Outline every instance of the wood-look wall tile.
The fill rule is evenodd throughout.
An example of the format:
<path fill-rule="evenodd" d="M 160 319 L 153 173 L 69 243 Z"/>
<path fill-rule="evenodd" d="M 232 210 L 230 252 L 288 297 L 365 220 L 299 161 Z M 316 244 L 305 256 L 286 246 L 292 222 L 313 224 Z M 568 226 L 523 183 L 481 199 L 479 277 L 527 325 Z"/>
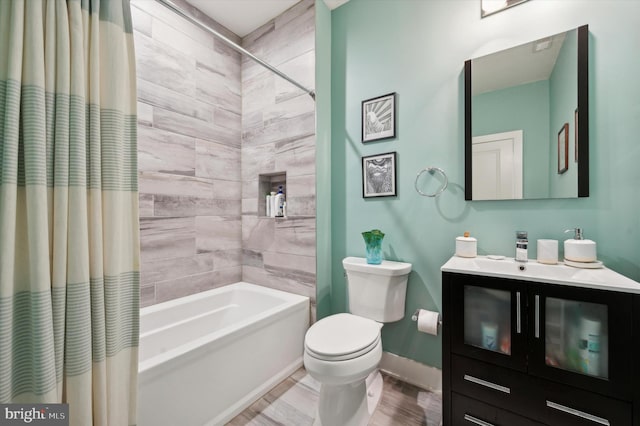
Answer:
<path fill-rule="evenodd" d="M 249 146 L 242 146 L 241 163 L 242 180 L 247 180 L 252 181 L 257 180 L 260 174 L 272 173 L 277 171 L 275 167 L 276 157 L 276 149 L 274 144 L 261 144 L 263 145 Z"/>
<path fill-rule="evenodd" d="M 243 249 L 242 252 L 242 266 L 249 266 L 257 268 L 264 269 L 263 252 L 255 250 Z"/>
<path fill-rule="evenodd" d="M 140 236 L 141 258 L 142 263 L 155 259 L 163 259 L 179 257 L 187 257 L 196 254 L 196 238 L 194 218 L 149 218 L 145 219 L 140 219 Z"/>
<path fill-rule="evenodd" d="M 197 293 L 208 290 L 213 288 L 215 284 L 215 272 L 211 271 L 163 281 L 155 283 L 156 291 L 156 302 L 159 303 L 164 301 L 171 300 Z"/>
<path fill-rule="evenodd" d="M 259 178 L 257 174 L 254 179 L 247 179 L 242 181 L 242 198 L 245 199 L 254 198 L 254 199 L 258 197 L 259 187 Z M 266 194 L 260 194 L 262 195 L 266 196 Z"/>
<path fill-rule="evenodd" d="M 276 94 L 275 90 L 275 79 L 279 78 L 269 71 L 265 70 L 254 78 L 250 79 L 243 79 L 242 84 L 242 110 L 243 118 L 242 123 L 244 129 L 251 128 L 259 125 L 264 126 L 262 117 L 275 103 Z"/>
<path fill-rule="evenodd" d="M 198 56 L 199 51 L 194 49 L 194 46 L 201 45 L 205 47 L 209 50 L 213 50 L 214 47 L 213 36 L 205 31 L 189 31 L 189 35 L 158 19 L 154 19 L 152 29 L 152 38 L 156 41 L 163 43 L 177 50 L 194 57 Z"/>
<path fill-rule="evenodd" d="M 302 175 L 298 174 L 287 175 L 287 194 L 285 194 L 287 198 L 292 197 L 308 197 L 315 196 L 316 192 L 316 183 L 315 166 L 309 171 L 311 173 Z"/>
<path fill-rule="evenodd" d="M 240 217 L 199 216 L 195 218 L 196 244 L 197 252 L 201 253 L 229 249 L 238 249 L 242 248 L 241 237 L 241 222 Z"/>
<path fill-rule="evenodd" d="M 154 284 L 149 286 L 141 286 L 140 291 L 140 303 L 141 307 L 144 307 L 152 305 L 156 303 L 155 298 L 155 288 Z"/>
<path fill-rule="evenodd" d="M 131 5 L 145 11 L 155 19 L 153 20 L 158 20 L 178 30 L 184 34 L 195 40 L 200 40 L 205 44 L 207 39 L 213 39 L 213 36 L 208 32 L 193 24 L 169 9 L 158 2 L 147 0 L 131 0 Z M 136 23 L 134 22 L 134 28 Z"/>
<path fill-rule="evenodd" d="M 240 69 L 241 60 L 242 54 L 233 48 L 223 41 L 219 39 L 214 39 L 214 51 L 219 54 L 226 58 L 229 58 L 230 61 L 237 65 L 238 69 Z M 236 44 L 240 45 L 240 42 L 236 43 Z"/>
<path fill-rule="evenodd" d="M 196 68 L 207 68 L 229 79 L 233 87 L 241 87 L 239 85 L 241 81 L 241 68 L 240 61 L 218 52 L 215 50 L 211 51 L 207 50 L 207 52 L 200 53 L 196 58 Z"/>
<path fill-rule="evenodd" d="M 304 277 L 304 282 L 309 283 L 315 283 L 315 278 L 316 260 L 314 256 L 304 256 L 296 254 L 277 253 L 272 251 L 266 251 L 262 253 L 264 268 L 268 270 L 277 270 L 284 274 L 288 273 L 292 275 L 298 274 Z"/>
<path fill-rule="evenodd" d="M 214 270 L 214 288 L 222 287 L 224 286 L 242 281 L 242 266 L 235 266 L 217 270 Z"/>
<path fill-rule="evenodd" d="M 247 199 L 243 198 L 242 201 L 242 215 L 259 215 L 259 213 L 264 216 L 265 215 L 265 211 L 258 212 L 258 198 L 251 198 Z"/>
<path fill-rule="evenodd" d="M 275 20 L 272 19 L 268 22 L 264 24 L 247 35 L 242 39 L 241 44 L 246 50 L 258 42 L 257 41 L 267 36 L 272 33 L 275 29 Z M 250 58 L 243 58 L 242 61 L 250 61 Z"/>
<path fill-rule="evenodd" d="M 196 154 L 196 176 L 200 177 L 223 180 L 241 181 L 240 167 L 239 167 L 241 155 L 240 148 L 198 139 L 195 146 Z"/>
<path fill-rule="evenodd" d="M 290 218 L 294 218 L 298 216 L 315 217 L 316 213 L 316 200 L 315 196 L 299 197 L 291 196 L 287 198 L 287 214 Z"/>
<path fill-rule="evenodd" d="M 241 201 L 237 199 L 220 199 L 216 198 L 214 199 L 196 198 L 196 216 L 240 216 L 241 212 Z"/>
<path fill-rule="evenodd" d="M 143 193 L 163 195 L 177 195 L 199 197 L 213 197 L 213 182 L 209 179 L 154 172 L 139 172 L 139 191 Z"/>
<path fill-rule="evenodd" d="M 295 93 L 295 97 L 275 103 L 263 109 L 264 125 L 268 126 L 278 122 L 296 118 L 303 114 L 314 113 L 315 111 L 315 103 L 310 97 L 296 88 Z"/>
<path fill-rule="evenodd" d="M 152 17 L 138 6 L 132 4 L 131 10 L 132 20 L 134 30 L 142 33 L 147 36 L 151 36 L 152 26 Z"/>
<path fill-rule="evenodd" d="M 274 235 L 274 251 L 281 253 L 297 254 L 307 256 L 316 256 L 315 218 L 290 218 L 282 220 L 276 220 Z"/>
<path fill-rule="evenodd" d="M 185 115 L 207 121 L 213 121 L 214 115 L 214 107 L 209 104 L 195 100 L 194 98 L 171 90 L 138 77 L 137 83 L 138 99 L 149 104 L 176 112 Z"/>
<path fill-rule="evenodd" d="M 284 141 L 275 143 L 276 156 L 275 159 L 275 170 L 287 170 L 287 177 L 299 175 L 307 175 L 311 173 L 315 173 L 315 159 L 316 155 L 315 140 L 315 135 L 310 136 L 296 140 Z"/>
<path fill-rule="evenodd" d="M 290 60 L 280 65 L 279 69 L 304 86 L 311 89 L 315 87 L 315 50 L 311 50 Z M 276 103 L 284 101 L 298 96 L 302 93 L 301 89 L 282 79 L 275 80 L 276 98 Z M 309 95 L 304 95 L 307 101 L 305 106 L 307 110 L 314 111 L 314 102 Z"/>
<path fill-rule="evenodd" d="M 196 216 L 196 206 L 198 198 L 193 196 L 167 195 L 159 195 L 161 194 L 155 196 L 154 201 L 154 212 L 156 217 L 183 217 Z"/>
<path fill-rule="evenodd" d="M 196 94 L 196 98 L 205 102 L 225 108 L 236 113 L 240 114 L 242 104 L 241 97 L 240 80 L 229 79 L 223 74 L 218 71 L 207 66 L 202 63 L 198 63 L 195 72 Z"/>
<path fill-rule="evenodd" d="M 242 136 L 243 148 L 267 143 L 296 140 L 302 138 L 311 136 L 315 134 L 315 113 L 305 113 L 299 116 L 276 122 L 261 128 L 260 127 L 244 130 Z"/>
<path fill-rule="evenodd" d="M 195 76 L 195 68 L 196 64 L 194 59 L 162 43 L 158 43 L 139 32 L 134 32 L 134 38 L 136 53 L 136 60 L 137 74 L 139 78 L 155 83 L 163 87 L 191 96 L 195 96 L 196 91 Z"/>
<path fill-rule="evenodd" d="M 213 251 L 210 254 L 213 260 L 213 266 L 214 270 L 219 270 L 231 268 L 237 268 L 242 266 L 243 253 L 241 248 L 237 248 L 235 249 L 228 249 Z"/>
<path fill-rule="evenodd" d="M 309 15 L 315 16 L 315 5 L 314 0 L 302 0 L 273 19 L 274 21 L 276 31 L 286 30 L 288 24 L 298 21 Z"/>
<path fill-rule="evenodd" d="M 150 194 L 139 193 L 139 217 L 143 218 L 154 217 L 154 195 Z"/>
<path fill-rule="evenodd" d="M 198 82 L 209 89 L 208 93 L 215 97 L 225 97 L 228 95 L 233 95 L 231 98 L 238 102 L 233 104 L 235 110 L 241 103 L 240 94 L 241 96 L 241 83 L 240 79 L 234 78 L 229 78 L 223 67 L 217 63 L 215 67 L 211 67 L 206 64 L 201 62 L 196 62 L 196 77 Z M 215 105 L 224 107 L 224 105 L 217 104 Z"/>
<path fill-rule="evenodd" d="M 253 215 L 242 215 L 242 246 L 244 250 L 265 251 L 270 250 L 274 244 L 275 232 L 275 218 L 258 217 Z"/>
<path fill-rule="evenodd" d="M 242 185 L 240 181 L 222 180 L 213 180 L 213 198 L 218 199 L 236 200 L 238 203 L 238 210 L 240 207 L 240 202 L 239 197 Z"/>
<path fill-rule="evenodd" d="M 213 271 L 214 267 L 214 258 L 209 253 L 205 254 L 195 254 L 185 257 L 177 257 L 149 260 L 141 264 L 141 282 L 143 285 L 149 283 L 170 280 L 201 273 Z"/>
<path fill-rule="evenodd" d="M 229 110 L 225 108 L 221 107 L 215 107 L 214 122 L 216 125 L 234 130 L 238 132 L 241 136 L 242 123 L 241 113 Z"/>
<path fill-rule="evenodd" d="M 146 103 L 138 101 L 137 104 L 137 121 L 139 126 L 151 127 L 153 124 L 153 107 Z"/>
<path fill-rule="evenodd" d="M 138 126 L 138 170 L 145 172 L 158 172 L 188 176 L 195 176 L 196 158 L 195 139 L 153 127 Z"/>
<path fill-rule="evenodd" d="M 242 276 L 244 281 L 255 284 L 283 291 L 308 297 L 315 302 L 315 285 L 302 283 L 299 277 L 294 275 L 290 275 L 280 274 L 275 271 L 270 271 L 260 268 L 244 265 L 242 268 Z"/>
<path fill-rule="evenodd" d="M 154 126 L 166 130 L 176 133 L 200 139 L 217 142 L 232 146 L 239 146 L 240 142 L 240 133 L 233 130 L 215 125 L 213 122 L 209 122 L 160 108 L 154 108 Z"/>

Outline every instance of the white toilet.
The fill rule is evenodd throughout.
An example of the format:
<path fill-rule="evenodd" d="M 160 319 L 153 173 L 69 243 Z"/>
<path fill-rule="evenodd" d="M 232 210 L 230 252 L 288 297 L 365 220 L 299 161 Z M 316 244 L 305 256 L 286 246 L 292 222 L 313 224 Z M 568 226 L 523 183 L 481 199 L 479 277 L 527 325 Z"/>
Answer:
<path fill-rule="evenodd" d="M 304 364 L 308 373 L 321 383 L 318 409 L 314 425 L 321 426 L 362 426 L 366 425 L 379 399 L 382 388 L 382 378 L 376 370 L 382 355 L 382 346 L 380 333 L 383 323 L 398 321 L 404 317 L 406 288 L 412 264 L 385 260 L 379 265 L 369 265 L 364 258 L 347 257 L 343 261 L 347 279 L 349 313 L 335 314 L 320 320 L 311 326 L 305 336 Z"/>

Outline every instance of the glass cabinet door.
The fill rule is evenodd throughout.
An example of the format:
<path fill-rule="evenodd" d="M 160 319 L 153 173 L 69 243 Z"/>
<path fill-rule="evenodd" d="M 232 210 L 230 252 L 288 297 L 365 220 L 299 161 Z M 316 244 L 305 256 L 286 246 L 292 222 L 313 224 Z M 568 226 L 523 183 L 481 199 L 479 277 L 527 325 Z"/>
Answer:
<path fill-rule="evenodd" d="M 545 312 L 545 364 L 549 366 L 591 376 L 609 379 L 608 308 L 606 304 L 593 303 L 549 297 L 546 301 Z"/>
<path fill-rule="evenodd" d="M 632 391 L 625 380 L 633 369 L 631 345 L 632 335 L 632 328 L 628 321 L 632 316 L 632 301 L 628 295 L 604 290 L 552 285 L 539 286 L 531 285 L 528 300 L 532 302 L 530 334 L 531 357 L 528 362 L 528 370 L 531 374 L 590 391 L 622 399 L 630 398 Z"/>
<path fill-rule="evenodd" d="M 452 323 L 452 332 L 451 343 L 453 352 L 487 362 L 524 371 L 526 370 L 526 350 L 527 343 L 525 322 L 526 318 L 526 288 L 523 282 L 480 276 L 463 278 L 455 277 L 452 283 L 453 312 L 451 317 Z"/>
<path fill-rule="evenodd" d="M 511 353 L 511 291 L 464 285 L 464 344 L 508 355 Z"/>

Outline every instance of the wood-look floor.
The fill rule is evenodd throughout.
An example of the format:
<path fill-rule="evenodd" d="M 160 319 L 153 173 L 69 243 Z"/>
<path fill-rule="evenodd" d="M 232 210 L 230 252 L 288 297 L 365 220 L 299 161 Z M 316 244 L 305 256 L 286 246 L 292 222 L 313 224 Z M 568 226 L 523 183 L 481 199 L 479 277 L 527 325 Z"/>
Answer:
<path fill-rule="evenodd" d="M 312 426 L 319 395 L 320 384 L 307 374 L 305 370 L 301 368 L 274 388 L 267 394 L 229 422 L 227 426 L 273 426 L 277 425 L 286 426 Z M 370 426 L 411 426 L 415 425 L 438 426 L 441 421 L 442 406 L 441 395 L 424 390 L 387 375 L 383 374 L 383 395 L 369 423 Z"/>

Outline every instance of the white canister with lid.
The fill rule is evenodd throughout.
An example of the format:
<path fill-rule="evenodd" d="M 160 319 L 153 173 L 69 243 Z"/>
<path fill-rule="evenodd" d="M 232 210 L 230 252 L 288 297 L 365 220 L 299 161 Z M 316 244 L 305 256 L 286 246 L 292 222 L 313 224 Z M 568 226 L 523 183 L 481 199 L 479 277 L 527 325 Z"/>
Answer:
<path fill-rule="evenodd" d="M 463 236 L 456 238 L 456 249 L 455 254 L 460 257 L 472 258 L 477 256 L 477 239 L 469 236 L 469 232 L 465 232 Z"/>

